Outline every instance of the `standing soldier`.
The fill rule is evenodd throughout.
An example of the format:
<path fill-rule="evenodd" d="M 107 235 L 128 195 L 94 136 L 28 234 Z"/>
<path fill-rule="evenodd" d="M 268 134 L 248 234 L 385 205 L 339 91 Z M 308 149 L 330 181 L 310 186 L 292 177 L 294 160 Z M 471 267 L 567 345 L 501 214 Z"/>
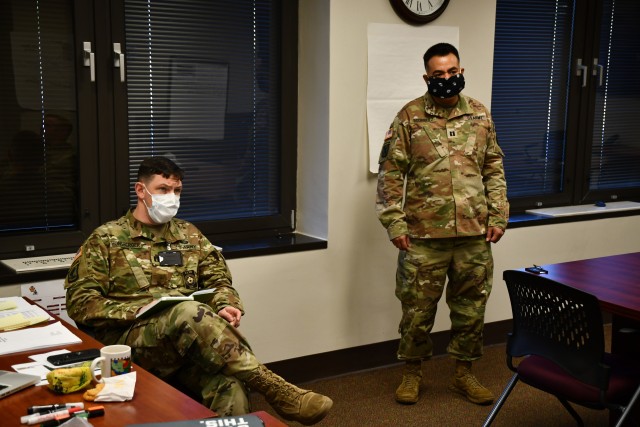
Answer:
<path fill-rule="evenodd" d="M 491 404 L 495 396 L 471 374 L 471 363 L 482 356 L 485 307 L 492 288 L 493 264 L 490 244 L 498 242 L 504 233 L 508 220 L 508 205 L 501 149 L 498 145 L 490 112 L 478 101 L 459 93 L 464 87 L 464 78 L 457 49 L 448 43 L 439 43 L 429 48 L 423 56 L 428 93 L 406 104 L 397 115 L 386 134 L 380 157 L 376 206 L 377 213 L 393 244 L 400 250 L 396 278 L 396 295 L 401 302 L 402 316 L 399 327 L 401 337 L 397 356 L 405 362 L 402 381 L 396 392 L 396 401 L 410 405 L 418 401 L 422 374 L 421 361 L 432 357 L 433 346 L 430 335 L 434 322 L 438 302 L 444 291 L 447 277 L 446 300 L 450 310 L 451 336 L 447 351 L 457 364 L 450 388 L 477 404 Z"/>

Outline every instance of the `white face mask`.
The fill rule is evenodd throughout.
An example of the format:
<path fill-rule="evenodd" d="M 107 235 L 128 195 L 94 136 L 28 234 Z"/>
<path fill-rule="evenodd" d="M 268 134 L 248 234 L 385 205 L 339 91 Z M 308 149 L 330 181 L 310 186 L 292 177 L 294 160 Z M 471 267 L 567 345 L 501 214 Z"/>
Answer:
<path fill-rule="evenodd" d="M 147 208 L 150 218 L 157 224 L 163 224 L 168 222 L 177 214 L 180 204 L 180 197 L 174 193 L 162 194 L 151 194 L 143 184 L 146 192 L 152 197 L 152 205 L 149 207 L 143 199 L 143 202 Z"/>

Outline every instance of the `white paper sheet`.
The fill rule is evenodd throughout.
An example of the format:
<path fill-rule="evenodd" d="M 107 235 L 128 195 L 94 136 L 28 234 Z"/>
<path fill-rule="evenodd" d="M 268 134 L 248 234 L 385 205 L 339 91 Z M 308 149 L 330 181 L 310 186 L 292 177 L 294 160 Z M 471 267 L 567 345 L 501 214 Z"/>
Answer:
<path fill-rule="evenodd" d="M 15 309 L 4 310 L 0 311 L 0 318 L 7 317 L 19 313 L 23 314 L 25 318 L 44 317 L 49 320 L 53 320 L 53 317 L 47 312 L 40 307 L 36 305 L 29 304 L 21 297 L 7 297 L 5 298 L 0 298 L 0 300 L 9 300 L 15 302 L 17 306 Z"/>
<path fill-rule="evenodd" d="M 369 169 L 373 174 L 378 172 L 378 160 L 385 134 L 396 114 L 404 104 L 426 93 L 426 84 L 423 79 L 424 70 L 423 59 L 424 52 L 432 45 L 441 42 L 446 42 L 459 47 L 459 27 L 429 26 L 414 27 L 406 25 L 369 23 L 368 28 L 368 65 L 367 112 L 369 151 Z"/>
<path fill-rule="evenodd" d="M 82 343 L 81 339 L 76 336 L 59 322 L 53 324 L 41 327 L 36 327 L 20 330 L 0 333 L 0 355 L 43 348 L 72 344 L 77 343 Z"/>
<path fill-rule="evenodd" d="M 46 378 L 47 374 L 51 371 L 43 364 L 38 362 L 31 362 L 27 363 L 12 365 L 12 368 L 17 372 L 32 375 L 40 376 L 40 382 L 35 385 L 46 385 L 48 382 Z"/>

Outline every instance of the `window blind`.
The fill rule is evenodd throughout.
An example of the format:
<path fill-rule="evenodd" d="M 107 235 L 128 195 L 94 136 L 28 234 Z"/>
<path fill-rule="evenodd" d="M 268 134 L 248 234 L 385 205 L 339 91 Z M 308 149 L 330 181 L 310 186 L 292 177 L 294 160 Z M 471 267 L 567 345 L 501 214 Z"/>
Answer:
<path fill-rule="evenodd" d="M 135 183 L 137 168 L 142 158 L 152 155 L 164 155 L 176 161 L 186 172 L 179 216 L 192 222 L 264 217 L 278 213 L 280 198 L 280 38 L 280 2 L 273 0 L 245 0 L 226 2 L 189 0 L 153 2 L 145 0 L 125 0 L 125 22 L 126 40 L 130 181 Z M 130 194 L 131 202 L 135 204 L 135 193 Z"/>
<path fill-rule="evenodd" d="M 600 32 L 601 36 L 598 62 L 600 75 L 595 76 L 597 88 L 592 147 L 589 185 L 591 190 L 610 189 L 614 194 L 616 189 L 640 187 L 640 140 L 637 136 L 637 120 L 640 114 L 640 86 L 637 82 L 636 75 L 640 65 L 640 38 L 632 35 L 637 29 L 637 23 L 640 16 L 640 2 L 629 0 L 605 0 Z"/>
<path fill-rule="evenodd" d="M 498 0 L 497 7 L 492 98 L 492 110 L 499 142 L 505 154 L 505 167 L 509 198 L 555 194 L 562 191 L 566 140 L 566 124 L 569 70 L 568 60 L 571 56 L 571 40 L 573 12 L 568 1 Z"/>
<path fill-rule="evenodd" d="M 78 226 L 78 153 L 75 93 L 74 42 L 70 0 L 24 1 L 3 2 L 0 6 L 0 53 L 4 59 L 0 104 L 0 176 L 2 180 L 0 196 L 4 206 L 0 210 L 0 232 L 6 233 L 45 232 L 74 229 Z"/>

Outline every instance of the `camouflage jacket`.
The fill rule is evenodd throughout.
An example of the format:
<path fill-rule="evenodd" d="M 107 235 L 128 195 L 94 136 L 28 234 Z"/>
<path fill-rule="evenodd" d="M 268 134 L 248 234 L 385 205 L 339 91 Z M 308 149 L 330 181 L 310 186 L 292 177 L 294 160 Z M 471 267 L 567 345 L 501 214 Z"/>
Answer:
<path fill-rule="evenodd" d="M 509 206 L 506 195 L 506 183 L 502 160 L 504 155 L 497 142 L 494 125 L 489 111 L 480 102 L 461 94 L 458 104 L 449 110 L 435 105 L 431 95 L 427 94 L 406 104 L 397 115 L 386 134 L 379 162 L 376 210 L 380 221 L 387 230 L 390 239 L 406 234 L 414 238 L 443 238 L 486 234 L 488 226 L 495 226 L 504 230 L 507 226 Z"/>
<path fill-rule="evenodd" d="M 152 228 L 135 219 L 131 211 L 117 220 L 109 222 L 97 228 L 82 245 L 70 268 L 65 281 L 67 310 L 71 318 L 80 323 L 97 328 L 126 328 L 134 322 L 136 310 L 159 296 L 190 294 L 198 289 L 215 288 L 216 292 L 209 303 L 216 312 L 228 305 L 243 309 L 238 293 L 232 286 L 230 273 L 222 255 L 196 227 L 187 221 L 173 219 L 163 227 L 161 233 L 155 234 Z M 182 266 L 159 266 L 158 253 L 168 250 L 181 252 Z"/>

